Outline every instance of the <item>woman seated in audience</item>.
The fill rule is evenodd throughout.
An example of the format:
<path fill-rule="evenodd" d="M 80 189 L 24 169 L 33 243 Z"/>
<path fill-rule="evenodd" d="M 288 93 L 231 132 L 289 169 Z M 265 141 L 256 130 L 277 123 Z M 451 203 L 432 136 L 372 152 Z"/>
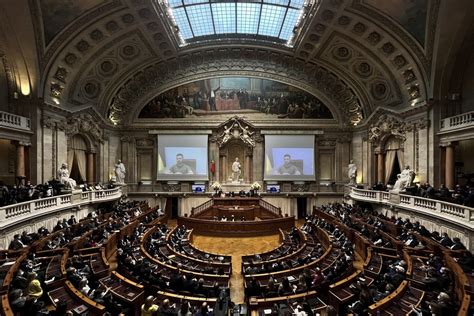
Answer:
<path fill-rule="evenodd" d="M 157 305 L 153 303 L 154 299 L 154 297 L 152 296 L 148 296 L 145 300 L 144 304 L 142 304 L 141 309 L 141 316 L 154 316 L 158 310 L 159 309 L 158 305 Z"/>
<path fill-rule="evenodd" d="M 40 282 L 37 278 L 37 274 L 34 272 L 30 272 L 28 275 L 27 280 L 28 284 L 27 289 L 27 293 L 29 297 L 35 300 L 39 299 L 43 295 L 43 291 Z"/>

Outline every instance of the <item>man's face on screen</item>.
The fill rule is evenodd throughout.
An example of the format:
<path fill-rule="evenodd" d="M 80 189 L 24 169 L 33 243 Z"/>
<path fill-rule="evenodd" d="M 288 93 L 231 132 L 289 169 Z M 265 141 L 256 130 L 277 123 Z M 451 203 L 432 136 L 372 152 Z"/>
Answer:
<path fill-rule="evenodd" d="M 285 165 L 289 165 L 290 163 L 291 158 L 289 156 L 285 156 L 284 159 L 284 163 Z"/>
<path fill-rule="evenodd" d="M 176 158 L 176 164 L 178 165 L 182 165 L 183 161 L 183 156 L 179 155 L 177 155 Z"/>

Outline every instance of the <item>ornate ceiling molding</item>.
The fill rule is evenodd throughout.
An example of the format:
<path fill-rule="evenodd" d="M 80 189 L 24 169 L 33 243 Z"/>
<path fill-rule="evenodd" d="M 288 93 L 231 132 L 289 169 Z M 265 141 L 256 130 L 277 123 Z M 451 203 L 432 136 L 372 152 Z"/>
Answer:
<path fill-rule="evenodd" d="M 107 115 L 112 122 L 128 125 L 137 117 L 142 107 L 157 95 L 173 87 L 198 80 L 227 75 L 248 76 L 276 80 L 305 90 L 321 99 L 333 113 L 334 117 L 341 123 L 351 124 L 360 122 L 364 117 L 364 110 L 360 104 L 367 104 L 363 91 L 349 85 L 339 77 L 330 71 L 316 64 L 295 59 L 290 56 L 259 49 L 234 49 L 230 48 L 196 53 L 171 60 L 150 65 L 136 73 L 125 82 L 123 80 L 117 81 L 116 89 L 112 90 L 110 94 L 103 94 L 105 98 L 101 99 L 99 104 L 109 105 L 108 109 L 102 107 L 101 112 Z"/>

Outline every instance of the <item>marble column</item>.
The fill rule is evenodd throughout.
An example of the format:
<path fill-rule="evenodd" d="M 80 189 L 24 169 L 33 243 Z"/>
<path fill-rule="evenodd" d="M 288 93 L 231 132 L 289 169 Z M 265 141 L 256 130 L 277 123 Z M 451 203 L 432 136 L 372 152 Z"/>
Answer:
<path fill-rule="evenodd" d="M 227 174 L 226 170 L 227 162 L 227 157 L 224 155 L 222 155 L 221 158 L 221 182 L 226 182 L 227 180 Z"/>
<path fill-rule="evenodd" d="M 85 155 L 87 155 L 87 160 L 86 164 L 87 168 L 87 174 L 86 172 L 87 177 L 87 181 L 89 184 L 93 184 L 94 180 L 94 153 L 90 152 L 89 152 Z"/>
<path fill-rule="evenodd" d="M 25 146 L 23 143 L 19 142 L 17 146 L 17 169 L 16 176 L 19 177 L 25 177 Z"/>
<path fill-rule="evenodd" d="M 455 156 L 454 158 L 455 152 L 454 143 L 451 143 L 446 146 L 445 173 L 445 184 L 448 189 L 454 189 L 455 183 Z"/>
<path fill-rule="evenodd" d="M 248 153 L 246 156 L 245 154 L 245 177 L 244 181 L 246 182 L 250 182 L 251 180 L 251 173 L 250 175 L 251 169 L 251 157 Z"/>
<path fill-rule="evenodd" d="M 382 152 L 378 152 L 380 153 L 377 153 L 377 182 L 380 182 L 385 183 L 384 178 L 384 157 Z"/>

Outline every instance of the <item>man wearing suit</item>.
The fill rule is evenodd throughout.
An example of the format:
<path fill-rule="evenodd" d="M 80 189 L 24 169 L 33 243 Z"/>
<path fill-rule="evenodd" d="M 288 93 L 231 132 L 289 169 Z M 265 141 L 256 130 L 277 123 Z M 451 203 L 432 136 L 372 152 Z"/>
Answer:
<path fill-rule="evenodd" d="M 14 235 L 14 239 L 10 242 L 9 249 L 10 250 L 19 250 L 26 246 L 24 246 L 24 245 L 20 239 L 20 235 L 19 234 L 15 234 L 17 235 Z"/>
<path fill-rule="evenodd" d="M 216 88 L 218 89 L 213 90 L 211 89 L 209 101 L 210 109 L 212 111 L 217 111 L 216 106 L 216 97 L 217 93 L 220 89 L 220 87 Z"/>

